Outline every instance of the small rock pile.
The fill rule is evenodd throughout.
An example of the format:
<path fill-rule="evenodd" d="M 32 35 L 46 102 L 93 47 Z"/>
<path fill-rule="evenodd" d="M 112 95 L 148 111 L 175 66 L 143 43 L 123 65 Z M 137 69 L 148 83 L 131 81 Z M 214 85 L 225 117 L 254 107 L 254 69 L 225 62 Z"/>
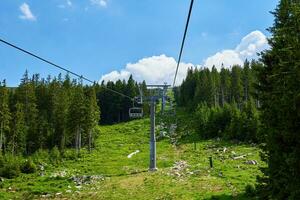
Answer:
<path fill-rule="evenodd" d="M 245 164 L 252 165 L 257 165 L 259 163 L 255 160 L 249 160 L 245 162 Z"/>
<path fill-rule="evenodd" d="M 82 176 L 73 176 L 70 178 L 76 185 L 77 186 L 92 184 L 98 181 L 102 181 L 106 179 L 103 176 L 99 175 L 94 175 L 90 176 L 88 175 L 84 175 Z"/>
<path fill-rule="evenodd" d="M 65 170 L 61 171 L 59 171 L 51 174 L 50 177 L 53 178 L 62 178 L 67 176 L 67 171 Z"/>
<path fill-rule="evenodd" d="M 173 166 L 168 174 L 168 175 L 172 176 L 181 177 L 191 174 L 193 174 L 193 172 L 190 172 L 188 168 L 189 166 L 186 161 L 179 161 L 175 162 Z"/>

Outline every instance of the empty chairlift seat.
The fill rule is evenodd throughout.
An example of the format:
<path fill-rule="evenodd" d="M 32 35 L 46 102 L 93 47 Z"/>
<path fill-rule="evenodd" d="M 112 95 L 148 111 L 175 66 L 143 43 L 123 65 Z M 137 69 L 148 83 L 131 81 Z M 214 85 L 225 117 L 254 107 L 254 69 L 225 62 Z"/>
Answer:
<path fill-rule="evenodd" d="M 139 107 L 133 107 L 129 109 L 129 117 L 132 118 L 142 118 L 143 116 L 143 109 Z"/>

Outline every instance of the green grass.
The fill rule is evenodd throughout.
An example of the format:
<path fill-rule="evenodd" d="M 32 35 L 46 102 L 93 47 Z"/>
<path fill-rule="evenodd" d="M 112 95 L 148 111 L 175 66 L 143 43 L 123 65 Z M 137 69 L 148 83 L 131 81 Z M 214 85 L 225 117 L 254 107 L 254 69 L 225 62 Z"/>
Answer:
<path fill-rule="evenodd" d="M 58 166 L 48 165 L 45 170 L 45 176 L 39 176 L 38 172 L 30 175 L 23 174 L 17 178 L 0 182 L 0 199 L 44 199 L 50 198 L 85 199 L 207 199 L 249 199 L 243 194 L 247 184 L 255 184 L 256 176 L 260 174 L 259 168 L 262 164 L 259 158 L 259 151 L 257 146 L 213 140 L 196 142 L 196 150 L 194 143 L 184 142 L 178 146 L 170 145 L 168 138 L 157 142 L 157 172 L 148 172 L 149 156 L 149 118 L 116 125 L 100 127 L 101 133 L 97 141 L 97 147 L 90 155 L 86 150 L 82 150 L 81 158 L 74 160 L 66 160 Z M 105 179 L 96 181 L 88 185 L 84 185 L 78 189 L 70 177 L 83 175 L 103 175 Z M 171 168 L 175 161 L 187 161 L 188 168 L 179 173 L 183 176 L 175 176 Z M 250 165 L 243 163 L 247 160 L 258 160 L 259 165 Z M 55 173 L 65 171 L 65 177 L 51 177 Z M 235 160 L 231 157 L 247 154 L 245 159 Z M 127 155 L 139 149 L 141 152 L 128 159 Z M 214 168 L 209 167 L 209 156 L 213 156 Z M 228 148 L 224 154 L 224 147 Z M 44 198 L 40 196 L 49 194 Z M 56 196 L 56 192 L 61 194 Z"/>

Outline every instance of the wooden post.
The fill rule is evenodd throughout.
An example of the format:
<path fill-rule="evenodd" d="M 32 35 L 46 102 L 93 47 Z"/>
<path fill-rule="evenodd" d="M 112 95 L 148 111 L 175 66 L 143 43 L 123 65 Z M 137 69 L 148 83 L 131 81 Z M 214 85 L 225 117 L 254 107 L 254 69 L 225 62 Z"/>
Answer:
<path fill-rule="evenodd" d="M 209 158 L 210 168 L 213 168 L 213 160 L 211 155 Z"/>

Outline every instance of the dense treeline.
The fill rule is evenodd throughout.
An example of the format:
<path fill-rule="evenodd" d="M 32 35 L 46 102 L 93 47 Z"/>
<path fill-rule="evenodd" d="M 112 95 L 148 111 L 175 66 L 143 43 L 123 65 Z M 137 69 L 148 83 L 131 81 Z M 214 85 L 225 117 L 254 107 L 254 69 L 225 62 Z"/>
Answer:
<path fill-rule="evenodd" d="M 0 85 L 0 145 L 1 153 L 7 153 L 15 155 L 28 155 L 33 153 L 39 149 L 51 149 L 55 147 L 59 148 L 62 153 L 66 147 L 74 147 L 79 151 L 82 146 L 87 146 L 90 150 L 97 135 L 96 127 L 99 121 L 100 111 L 96 97 L 96 91 L 94 86 L 85 86 L 79 81 L 70 79 L 68 75 L 64 78 L 60 75 L 51 79 L 50 75 L 47 79 L 40 78 L 37 73 L 30 78 L 26 70 L 19 87 L 8 89 L 4 80 Z"/>
<path fill-rule="evenodd" d="M 261 157 L 267 163 L 267 167 L 262 168 L 263 176 L 258 178 L 257 192 L 259 199 L 299 199 L 300 193 L 300 82 L 300 0 L 281 0 L 273 13 L 275 17 L 275 22 L 269 30 L 273 34 L 269 41 L 270 49 L 262 52 L 260 62 L 246 63 L 243 68 L 234 65 L 231 70 L 222 68 L 219 73 L 214 69 L 189 70 L 187 77 L 181 86 L 175 90 L 175 96 L 178 105 L 185 107 L 196 112 L 196 127 L 204 138 L 222 136 L 249 141 L 256 137 L 261 142 L 262 152 Z"/>
<path fill-rule="evenodd" d="M 123 81 L 119 80 L 115 82 L 109 81 L 106 84 L 104 81 L 99 85 L 96 86 L 97 93 L 97 97 L 99 104 L 101 108 L 101 124 L 110 124 L 122 122 L 129 120 L 129 108 L 136 106 L 140 107 L 142 105 L 138 105 L 136 101 L 133 105 L 133 101 L 129 98 L 114 93 L 104 88 L 108 88 L 128 96 L 131 97 L 135 97 L 140 95 L 139 88 L 140 88 L 144 95 L 147 95 L 147 89 L 145 81 L 140 84 L 133 80 L 132 76 L 130 76 L 127 82 L 124 79 Z M 144 111 L 147 112 L 148 106 L 144 104 Z"/>
<path fill-rule="evenodd" d="M 106 83 L 98 84 L 91 86 L 84 86 L 80 80 L 73 79 L 72 81 L 67 74 L 63 79 L 61 74 L 57 77 L 40 78 L 38 74 L 29 77 L 27 70 L 17 88 L 7 88 L 5 81 L 0 83 L 0 146 L 1 152 L 22 155 L 28 155 L 33 153 L 39 149 L 51 149 L 56 146 L 62 153 L 66 147 L 75 147 L 78 152 L 83 145 L 91 149 L 95 138 L 97 134 L 96 128 L 100 121 L 104 124 L 108 124 L 121 122 L 129 120 L 129 107 L 141 105 L 133 104 L 132 99 L 116 94 L 106 89 L 107 88 L 114 90 L 130 97 L 134 97 L 139 95 L 139 87 L 145 95 L 147 94 L 146 83 L 144 82 L 140 85 L 130 76 L 127 82 L 119 80 L 115 83 L 110 81 Z M 146 105 L 144 110 L 147 111 Z"/>
<path fill-rule="evenodd" d="M 243 67 L 236 65 L 229 69 L 223 66 L 219 72 L 214 66 L 211 70 L 207 68 L 197 69 L 189 69 L 186 77 L 181 86 L 175 89 L 175 99 L 178 106 L 184 107 L 190 110 L 195 111 L 196 119 L 195 127 L 200 134 L 204 138 L 223 137 L 229 139 L 237 139 L 243 141 L 257 141 L 257 134 L 259 126 L 259 115 L 257 109 L 259 105 L 259 101 L 257 100 L 255 87 L 252 85 L 256 80 L 256 68 L 260 68 L 262 66 L 259 62 L 253 61 L 250 63 L 246 60 Z"/>
<path fill-rule="evenodd" d="M 188 70 L 187 76 L 180 87 L 175 89 L 175 98 L 178 105 L 181 106 L 187 107 L 191 109 L 195 109 L 199 103 L 206 103 L 209 107 L 218 106 L 224 106 L 227 102 L 228 104 L 235 103 L 240 108 L 243 103 L 248 101 L 254 99 L 257 106 L 258 104 L 257 98 L 254 97 L 255 90 L 253 84 L 256 80 L 255 69 L 262 66 L 259 62 L 253 60 L 251 63 L 246 60 L 243 66 L 235 65 L 228 69 L 223 66 L 219 72 L 214 65 L 211 70 L 207 68 L 203 68 L 199 69 L 197 68 Z"/>
<path fill-rule="evenodd" d="M 262 136 L 264 137 L 265 143 L 263 147 L 263 158 L 269 166 L 262 170 L 265 176 L 259 180 L 260 184 L 260 191 L 261 199 L 299 199 L 300 195 L 300 99 L 300 19 L 300 0 L 281 0 L 278 7 L 273 13 L 275 17 L 275 21 L 273 25 L 269 30 L 273 35 L 269 40 L 270 49 L 262 53 L 262 61 L 265 67 L 261 68 L 258 72 L 258 88 L 261 105 Z"/>
<path fill-rule="evenodd" d="M 101 123 L 115 123 L 129 120 L 129 108 L 133 106 L 141 106 L 132 103 L 132 99 L 114 93 L 105 88 L 114 90 L 130 97 L 134 97 L 139 94 L 139 88 L 147 94 L 145 81 L 140 85 L 135 82 L 131 75 L 128 81 L 109 82 L 106 84 L 83 85 L 81 80 L 73 79 L 72 81 L 68 74 L 63 78 L 61 74 L 56 77 L 40 78 L 39 74 L 34 74 L 31 78 L 26 70 L 19 86 L 14 88 L 7 87 L 5 80 L 0 83 L 0 177 L 12 178 L 16 177 L 21 173 L 32 173 L 36 171 L 36 165 L 44 165 L 48 163 L 55 165 L 60 163 L 63 159 L 75 159 L 81 155 L 80 150 L 83 146 L 90 151 L 95 147 L 94 141 L 99 134 L 98 125 L 102 116 Z M 101 106 L 102 112 L 99 111 Z"/>

